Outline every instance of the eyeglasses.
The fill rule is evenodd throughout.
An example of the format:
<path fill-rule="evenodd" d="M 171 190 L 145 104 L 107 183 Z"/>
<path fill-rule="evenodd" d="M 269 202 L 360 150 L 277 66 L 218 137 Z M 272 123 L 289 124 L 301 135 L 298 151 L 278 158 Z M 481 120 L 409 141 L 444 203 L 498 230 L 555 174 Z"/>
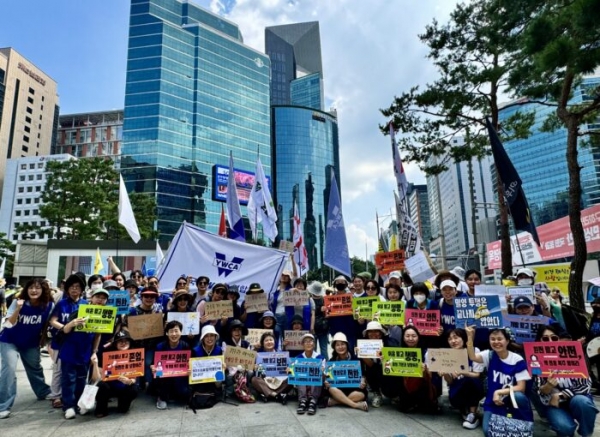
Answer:
<path fill-rule="evenodd" d="M 559 336 L 557 335 L 553 335 L 549 336 L 542 336 L 541 339 L 543 342 L 558 341 L 559 341 Z"/>
<path fill-rule="evenodd" d="M 158 282 L 152 281 L 148 283 L 150 284 L 148 285 L 158 285 Z M 185 285 L 184 283 L 183 285 Z"/>
<path fill-rule="evenodd" d="M 183 286 L 187 285 L 187 282 L 178 282 L 177 285 L 179 286 Z"/>
<path fill-rule="evenodd" d="M 205 281 L 199 281 L 198 284 L 201 285 L 206 285 L 209 283 Z"/>
<path fill-rule="evenodd" d="M 377 287 L 372 286 L 368 286 L 367 285 L 366 290 L 376 290 L 379 288 Z"/>
<path fill-rule="evenodd" d="M 131 277 L 136 278 L 142 278 L 142 276 L 140 275 L 134 275 Z"/>

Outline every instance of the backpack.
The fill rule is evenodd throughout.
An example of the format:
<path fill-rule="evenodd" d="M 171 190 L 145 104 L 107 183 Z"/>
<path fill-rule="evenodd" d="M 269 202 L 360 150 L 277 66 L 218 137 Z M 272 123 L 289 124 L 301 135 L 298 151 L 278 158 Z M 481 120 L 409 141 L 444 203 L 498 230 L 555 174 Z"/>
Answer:
<path fill-rule="evenodd" d="M 188 405 L 191 410 L 196 414 L 196 410 L 201 409 L 207 409 L 211 408 L 218 402 L 217 397 L 215 393 L 208 393 L 192 392 L 189 399 Z"/>
<path fill-rule="evenodd" d="M 245 403 L 255 403 L 255 398 L 251 393 L 247 386 L 247 380 L 246 371 L 238 371 L 233 375 L 234 387 L 234 392 L 237 398 L 241 401 Z"/>

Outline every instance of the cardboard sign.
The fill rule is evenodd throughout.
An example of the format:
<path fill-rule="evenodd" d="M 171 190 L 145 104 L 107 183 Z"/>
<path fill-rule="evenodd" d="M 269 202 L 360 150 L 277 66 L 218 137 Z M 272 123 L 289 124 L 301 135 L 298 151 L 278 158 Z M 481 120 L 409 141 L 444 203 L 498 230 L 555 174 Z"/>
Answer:
<path fill-rule="evenodd" d="M 421 335 L 430 336 L 437 336 L 441 325 L 440 310 L 429 310 L 407 309 L 404 318 L 406 325 L 412 325 L 416 327 Z"/>
<path fill-rule="evenodd" d="M 279 245 L 279 249 L 290 253 L 293 253 L 295 247 L 293 242 L 285 240 L 281 240 Z"/>
<path fill-rule="evenodd" d="M 305 306 L 309 304 L 310 296 L 308 291 L 304 290 L 300 290 L 296 291 L 284 291 L 284 306 Z"/>
<path fill-rule="evenodd" d="M 152 314 L 132 316 L 130 315 L 127 319 L 128 327 L 131 337 L 135 340 L 139 340 L 151 338 L 162 337 L 164 334 L 163 315 L 159 313 Z"/>
<path fill-rule="evenodd" d="M 129 378 L 134 378 L 144 376 L 144 351 L 143 347 L 138 349 L 132 349 L 121 351 L 103 352 L 102 380 L 105 381 L 117 380 L 121 376 L 125 376 Z"/>
<path fill-rule="evenodd" d="M 475 296 L 498 296 L 500 300 L 501 310 L 507 310 L 508 306 L 507 307 L 506 294 L 507 294 L 505 285 L 480 285 L 475 285 Z"/>
<path fill-rule="evenodd" d="M 353 316 L 356 321 L 360 318 L 371 320 L 373 316 L 373 305 L 380 300 L 379 296 L 367 296 L 369 297 L 352 298 L 352 302 Z"/>
<path fill-rule="evenodd" d="M 189 384 L 195 384 L 213 382 L 221 382 L 225 380 L 225 376 L 223 368 L 224 364 L 224 358 L 221 354 L 221 356 L 194 358 L 190 358 L 190 367 L 191 371 L 189 375 Z"/>
<path fill-rule="evenodd" d="M 407 348 L 385 347 L 382 350 L 382 363 L 384 375 L 393 376 L 416 377 L 422 377 L 423 372 L 421 350 L 420 348 Z"/>
<path fill-rule="evenodd" d="M 155 378 L 186 377 L 188 376 L 189 363 L 191 352 L 189 351 L 156 351 L 154 360 L 155 374 Z"/>
<path fill-rule="evenodd" d="M 117 315 L 125 315 L 129 313 L 130 303 L 130 296 L 129 291 L 125 290 L 110 290 L 109 293 L 109 297 L 107 301 L 106 306 L 117 307 Z"/>
<path fill-rule="evenodd" d="M 375 253 L 375 264 L 378 271 L 380 275 L 387 275 L 392 272 L 398 270 L 404 270 L 405 266 L 405 251 L 401 249 L 388 252 Z"/>
<path fill-rule="evenodd" d="M 174 320 L 179 321 L 182 325 L 182 335 L 200 335 L 200 322 L 199 313 L 195 312 L 169 312 L 167 315 L 167 323 Z"/>
<path fill-rule="evenodd" d="M 325 315 L 326 317 L 345 316 L 353 314 L 352 303 L 352 295 L 349 293 L 343 293 L 345 294 L 332 295 L 328 295 L 324 296 Z"/>
<path fill-rule="evenodd" d="M 289 350 L 303 350 L 302 341 L 302 337 L 310 331 L 305 330 L 291 331 L 293 330 L 285 330 L 284 335 L 285 341 L 288 342 L 284 349 Z"/>
<path fill-rule="evenodd" d="M 500 306 L 499 298 L 496 296 L 477 296 L 473 297 L 456 297 L 454 301 L 454 308 L 456 327 L 474 326 L 485 328 L 495 328 L 502 327 L 503 323 L 503 317 Z"/>
<path fill-rule="evenodd" d="M 307 386 L 321 386 L 323 383 L 323 378 L 322 369 L 323 361 L 319 359 L 310 358 L 296 358 L 292 359 L 289 367 L 288 384 L 292 385 Z"/>
<path fill-rule="evenodd" d="M 332 387 L 343 388 L 356 388 L 360 387 L 362 375 L 361 365 L 359 361 L 329 361 L 325 368 L 325 374 L 326 380 Z"/>
<path fill-rule="evenodd" d="M 535 341 L 535 340 L 539 327 L 546 325 L 548 318 L 541 316 L 525 316 L 509 314 L 503 314 L 504 322 L 504 326 L 510 328 L 513 335 L 514 335 L 516 343 L 521 344 Z"/>
<path fill-rule="evenodd" d="M 269 307 L 268 306 L 268 296 L 264 293 L 257 293 L 255 294 L 247 294 L 244 301 L 246 310 L 247 313 L 262 312 L 268 311 Z"/>
<path fill-rule="evenodd" d="M 588 378 L 589 374 L 584 357 L 581 343 L 577 341 L 558 341 L 556 342 L 538 342 L 524 343 L 525 358 L 527 362 L 529 372 L 531 376 L 550 377 L 553 373 L 556 378 Z"/>
<path fill-rule="evenodd" d="M 271 329 L 249 329 L 248 331 L 248 335 L 245 336 L 245 340 L 249 342 L 253 346 L 260 343 L 260 340 L 262 336 L 265 332 L 270 332 L 268 333 L 273 334 L 273 330 Z"/>
<path fill-rule="evenodd" d="M 405 302 L 403 301 L 382 302 L 380 301 L 374 304 L 373 311 L 373 320 L 379 322 L 383 325 L 404 325 L 405 315 L 404 316 Z"/>
<path fill-rule="evenodd" d="M 427 363 L 428 371 L 442 373 L 465 372 L 469 370 L 468 354 L 466 348 L 460 349 L 444 348 L 442 349 L 428 349 L 427 354 L 428 358 Z"/>
<path fill-rule="evenodd" d="M 598 355 L 600 355 L 600 337 L 596 337 L 589 342 L 586 347 L 586 352 L 589 358 L 592 358 Z"/>
<path fill-rule="evenodd" d="M 224 357 L 226 365 L 229 367 L 235 367 L 239 365 L 246 369 L 253 369 L 256 361 L 257 352 L 249 349 L 227 345 L 225 349 Z"/>
<path fill-rule="evenodd" d="M 260 377 L 262 376 L 271 377 L 288 377 L 287 369 L 289 366 L 289 352 L 260 352 L 257 357 L 256 364 L 256 375 Z"/>
<path fill-rule="evenodd" d="M 204 315 L 207 316 L 208 320 L 219 320 L 224 317 L 230 318 L 234 316 L 233 309 L 233 302 L 228 300 L 223 301 L 206 302 L 205 306 Z"/>
<path fill-rule="evenodd" d="M 77 326 L 75 330 L 79 332 L 100 333 L 113 333 L 115 320 L 117 313 L 117 308 L 98 305 L 79 305 L 77 317 L 80 318 L 86 318 L 86 323 L 82 326 Z"/>
<path fill-rule="evenodd" d="M 383 341 L 381 340 L 357 339 L 357 354 L 358 358 L 367 358 L 376 359 L 382 357 L 381 351 L 383 347 Z"/>
<path fill-rule="evenodd" d="M 517 297 L 522 296 L 527 297 L 535 306 L 536 302 L 534 295 L 535 295 L 535 288 L 532 284 L 531 286 L 516 286 L 506 287 L 506 294 L 511 296 L 511 301 L 514 301 Z"/>

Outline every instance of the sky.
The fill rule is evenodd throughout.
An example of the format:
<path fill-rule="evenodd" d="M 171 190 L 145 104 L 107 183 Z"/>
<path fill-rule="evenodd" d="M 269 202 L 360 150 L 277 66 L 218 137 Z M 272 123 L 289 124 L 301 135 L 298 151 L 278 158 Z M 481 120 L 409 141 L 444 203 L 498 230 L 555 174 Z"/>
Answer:
<path fill-rule="evenodd" d="M 264 27 L 310 21 L 319 21 L 321 38 L 326 108 L 335 107 L 338 112 L 342 206 L 350 254 L 363 259 L 377 250 L 376 211 L 380 218 L 380 227 L 389 225 L 395 185 L 389 137 L 381 135 L 378 126 L 386 122 L 378 109 L 390 106 L 394 97 L 416 85 L 422 86 L 436 79 L 436 71 L 426 57 L 428 48 L 417 38 L 434 19 L 445 23 L 456 2 L 448 0 L 210 0 L 189 0 L 225 17 L 238 25 L 247 45 L 264 53 Z M 130 0 L 2 0 L 0 19 L 0 47 L 12 47 L 58 82 L 61 114 L 92 112 L 123 108 L 125 84 L 129 7 Z M 425 183 L 425 177 L 413 163 L 404 166 L 410 183 Z"/>

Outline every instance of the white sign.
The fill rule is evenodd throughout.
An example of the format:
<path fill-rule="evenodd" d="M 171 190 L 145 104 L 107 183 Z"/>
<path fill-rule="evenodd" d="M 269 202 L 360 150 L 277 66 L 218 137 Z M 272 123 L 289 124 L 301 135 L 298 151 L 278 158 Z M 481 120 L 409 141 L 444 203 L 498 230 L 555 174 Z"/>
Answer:
<path fill-rule="evenodd" d="M 428 259 L 424 251 L 422 251 L 409 258 L 405 260 L 405 267 L 408 271 L 413 282 L 422 282 L 427 280 L 432 277 L 437 273 L 432 269 Z"/>
<path fill-rule="evenodd" d="M 500 301 L 500 305 L 502 310 L 507 310 L 506 291 L 506 287 L 502 285 L 475 285 L 475 296 L 498 296 Z"/>

